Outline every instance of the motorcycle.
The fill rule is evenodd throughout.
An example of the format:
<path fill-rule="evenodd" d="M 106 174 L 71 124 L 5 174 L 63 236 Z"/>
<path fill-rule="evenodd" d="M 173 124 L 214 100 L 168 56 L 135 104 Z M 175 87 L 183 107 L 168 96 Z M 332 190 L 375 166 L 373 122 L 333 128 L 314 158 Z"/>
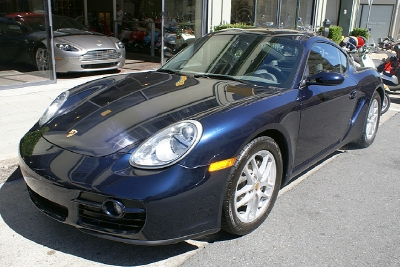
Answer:
<path fill-rule="evenodd" d="M 166 29 L 165 31 L 164 38 L 164 55 L 168 57 L 172 57 L 173 56 L 179 52 L 184 48 L 195 41 L 195 35 L 192 29 L 179 29 L 175 32 L 171 32 Z"/>
<path fill-rule="evenodd" d="M 372 68 L 377 70 L 381 77 L 384 84 L 385 91 L 381 109 L 381 114 L 386 113 L 389 109 L 391 104 L 389 95 L 390 91 L 390 86 L 397 84 L 398 86 L 397 76 L 395 80 L 395 78 L 391 76 L 385 74 L 376 67 L 375 64 L 369 55 L 374 49 L 374 45 L 370 45 L 366 42 L 365 38 L 351 36 L 345 38 L 341 43 L 342 48 L 348 53 L 350 57 L 353 61 L 356 66 L 361 67 L 367 67 Z"/>
<path fill-rule="evenodd" d="M 382 50 L 393 50 L 394 46 L 400 43 L 393 38 L 390 36 L 389 36 L 385 38 L 379 38 L 378 41 L 378 47 Z"/>
<path fill-rule="evenodd" d="M 400 90 L 400 86 L 399 82 L 400 76 L 400 44 L 396 44 L 392 49 L 396 52 L 396 56 L 392 56 L 385 59 L 383 61 L 377 68 L 378 72 L 382 74 L 381 75 L 382 79 L 386 79 L 389 83 L 386 83 L 391 91 L 395 91 Z"/>

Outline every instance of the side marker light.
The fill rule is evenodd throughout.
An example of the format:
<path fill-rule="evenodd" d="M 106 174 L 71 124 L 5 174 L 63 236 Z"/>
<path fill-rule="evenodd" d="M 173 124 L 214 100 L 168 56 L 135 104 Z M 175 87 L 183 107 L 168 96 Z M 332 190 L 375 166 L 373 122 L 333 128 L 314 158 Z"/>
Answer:
<path fill-rule="evenodd" d="M 228 168 L 234 165 L 236 160 L 236 156 L 235 158 L 232 158 L 216 162 L 210 164 L 208 171 L 211 172 L 212 172 Z"/>

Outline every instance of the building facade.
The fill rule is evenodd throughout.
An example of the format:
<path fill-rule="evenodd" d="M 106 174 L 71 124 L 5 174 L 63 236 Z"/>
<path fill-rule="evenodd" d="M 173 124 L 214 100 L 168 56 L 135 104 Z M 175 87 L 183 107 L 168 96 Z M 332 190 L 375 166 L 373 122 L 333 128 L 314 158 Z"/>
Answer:
<path fill-rule="evenodd" d="M 47 30 L 51 24 L 51 17 L 49 13 L 71 17 L 85 24 L 94 31 L 104 32 L 104 26 L 109 27 L 113 33 L 120 27 L 132 27 L 132 21 L 145 21 L 154 22 L 157 29 L 164 25 L 165 31 L 181 31 L 194 40 L 213 30 L 216 25 L 231 23 L 240 23 L 264 27 L 273 27 L 315 30 L 322 26 L 325 19 L 329 19 L 332 25 L 340 25 L 343 29 L 343 35 L 349 35 L 353 28 L 371 28 L 371 37 L 376 43 L 379 38 L 390 36 L 398 38 L 400 25 L 398 12 L 400 5 L 400 0 L 247 0 L 109 0 L 105 1 L 87 0 L 0 0 L 0 14 L 6 14 L 22 12 L 44 12 L 49 16 Z M 11 62 L 12 42 L 3 34 L 0 40 L 0 62 Z M 27 72 L 31 75 L 40 77 L 45 80 L 55 81 L 54 65 L 47 73 L 39 73 L 23 69 L 15 69 L 19 72 Z M 0 72 L 12 70 L 13 64 L 6 68 L 3 63 Z M 123 21 L 117 21 L 118 12 L 123 12 Z M 50 48 L 51 39 L 47 40 Z M 50 65 L 54 62 L 49 58 Z M 163 24 L 161 20 L 164 16 Z"/>

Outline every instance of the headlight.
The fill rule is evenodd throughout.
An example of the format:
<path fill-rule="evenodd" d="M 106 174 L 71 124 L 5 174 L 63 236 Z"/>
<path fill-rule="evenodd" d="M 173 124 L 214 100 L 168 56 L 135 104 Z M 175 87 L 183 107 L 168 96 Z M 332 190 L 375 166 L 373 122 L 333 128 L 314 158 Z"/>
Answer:
<path fill-rule="evenodd" d="M 69 95 L 69 91 L 65 91 L 58 96 L 46 110 L 39 120 L 39 125 L 41 126 L 48 122 L 57 112 L 67 100 Z"/>
<path fill-rule="evenodd" d="M 79 51 L 79 49 L 69 44 L 56 44 L 56 47 L 62 50 L 67 51 Z"/>
<path fill-rule="evenodd" d="M 125 48 L 124 44 L 121 42 L 117 42 L 116 44 L 115 42 L 117 49 L 121 49 Z"/>
<path fill-rule="evenodd" d="M 202 126 L 198 121 L 190 120 L 186 120 L 172 125 L 160 131 L 148 139 L 138 147 L 130 157 L 130 164 L 136 167 L 148 169 L 163 168 L 171 165 L 182 159 L 184 157 L 191 151 L 200 140 L 203 130 Z"/>

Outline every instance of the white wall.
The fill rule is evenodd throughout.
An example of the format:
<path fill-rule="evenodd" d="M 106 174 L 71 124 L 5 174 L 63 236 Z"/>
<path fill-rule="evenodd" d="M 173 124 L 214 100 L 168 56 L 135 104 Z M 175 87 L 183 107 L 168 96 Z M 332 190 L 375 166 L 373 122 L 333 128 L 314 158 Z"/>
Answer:
<path fill-rule="evenodd" d="M 209 0 L 208 13 L 208 22 L 209 28 L 208 30 L 209 32 L 213 31 L 214 26 L 222 24 L 225 24 L 230 23 L 231 17 L 231 1 L 233 0 Z"/>

